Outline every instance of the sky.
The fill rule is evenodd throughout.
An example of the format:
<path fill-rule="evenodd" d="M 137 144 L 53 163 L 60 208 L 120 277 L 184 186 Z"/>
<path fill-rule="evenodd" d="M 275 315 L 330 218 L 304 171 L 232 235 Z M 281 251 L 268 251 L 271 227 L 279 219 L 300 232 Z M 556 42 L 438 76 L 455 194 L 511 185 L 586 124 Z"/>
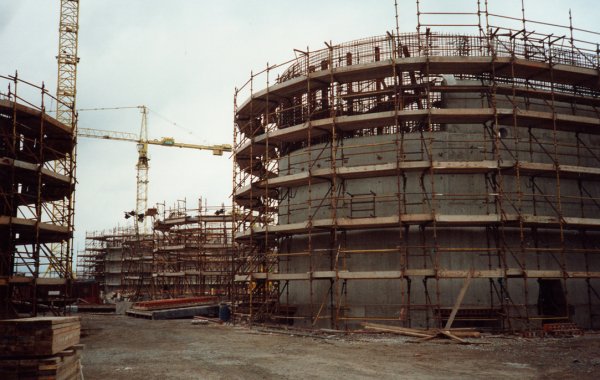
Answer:
<path fill-rule="evenodd" d="M 395 29 L 394 0 L 216 0 L 80 0 L 79 62 L 77 81 L 77 109 L 144 105 L 149 107 L 148 128 L 150 138 L 174 137 L 176 141 L 195 144 L 233 144 L 233 92 L 248 80 L 251 72 L 261 71 L 269 64 L 284 62 L 294 57 L 293 49 L 316 50 L 325 47 L 324 41 L 338 43 L 384 34 Z M 77 150 L 77 175 L 74 248 L 76 252 L 85 249 L 85 233 L 127 225 L 122 212 L 135 209 L 137 152 L 135 143 L 79 138 Z M 11 75 L 18 71 L 20 78 L 56 89 L 59 0 L 2 0 L 0 4 L 0 75 Z M 164 201 L 168 206 L 185 199 L 189 208 L 196 208 L 200 197 L 210 205 L 231 204 L 233 163 L 229 154 L 219 157 L 203 151 L 150 146 L 149 206 Z M 568 26 L 568 12 L 571 7 L 575 26 L 593 31 L 600 6 L 597 0 L 525 0 L 526 18 Z M 80 111 L 79 127 L 139 133 L 141 116 L 137 108 L 109 111 Z M 475 11 L 478 0 L 421 0 L 422 11 Z M 398 0 L 400 32 L 412 32 L 417 27 L 415 0 Z M 521 17 L 521 0 L 487 0 L 490 12 Z M 569 31 L 538 25 L 531 29 L 561 35 Z M 598 35 L 579 35 L 582 39 L 600 41 Z M 3 89 L 8 85 L 0 81 Z"/>

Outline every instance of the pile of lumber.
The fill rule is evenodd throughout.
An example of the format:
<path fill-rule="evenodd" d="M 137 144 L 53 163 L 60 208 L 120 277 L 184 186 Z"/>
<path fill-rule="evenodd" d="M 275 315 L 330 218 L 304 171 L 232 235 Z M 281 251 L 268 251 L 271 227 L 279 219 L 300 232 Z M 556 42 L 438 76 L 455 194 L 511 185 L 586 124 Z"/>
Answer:
<path fill-rule="evenodd" d="M 31 318 L 0 320 L 0 356 L 4 357 L 8 356 L 11 357 L 24 355 L 27 356 L 35 356 L 52 355 L 75 345 L 79 343 L 80 335 L 80 322 L 79 317 L 34 317 Z"/>
<path fill-rule="evenodd" d="M 470 343 L 461 338 L 481 338 L 481 332 L 469 328 L 461 329 L 432 329 L 428 330 L 402 327 L 371 323 L 364 323 L 363 326 L 365 329 L 389 333 L 406 336 L 420 338 L 411 342 L 419 343 L 436 338 L 448 338 L 459 343 L 466 344 Z"/>
<path fill-rule="evenodd" d="M 0 360 L 0 378 L 5 380 L 20 379 L 42 379 L 73 380 L 82 378 L 80 375 L 81 371 L 80 358 L 81 345 L 75 345 L 70 349 L 59 352 L 55 355 L 37 358 L 12 358 Z"/>
<path fill-rule="evenodd" d="M 36 317 L 31 318 L 0 320 L 0 379 L 79 379 L 81 371 L 80 354 L 82 347 L 79 343 L 80 333 L 80 322 L 79 317 Z"/>

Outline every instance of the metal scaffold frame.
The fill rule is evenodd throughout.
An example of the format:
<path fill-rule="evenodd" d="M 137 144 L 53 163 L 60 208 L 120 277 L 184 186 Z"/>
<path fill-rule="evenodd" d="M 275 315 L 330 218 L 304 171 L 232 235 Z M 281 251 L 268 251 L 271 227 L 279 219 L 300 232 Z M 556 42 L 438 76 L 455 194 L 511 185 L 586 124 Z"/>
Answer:
<path fill-rule="evenodd" d="M 232 220 L 231 209 L 224 206 L 209 206 L 200 200 L 196 209 L 188 208 L 184 199 L 168 209 L 164 203 L 148 210 L 154 221 L 152 233 L 139 235 L 136 228 L 120 228 L 99 232 L 90 232 L 86 234 L 86 252 L 79 257 L 78 274 L 88 279 L 96 280 L 109 299 L 118 298 L 133 300 L 165 299 L 209 295 L 215 295 L 226 301 L 230 298 L 232 281 Z"/>
<path fill-rule="evenodd" d="M 76 93 L 77 65 L 79 61 L 78 52 L 79 12 L 79 0 L 61 0 L 59 28 L 59 43 L 57 59 L 58 67 L 56 97 L 56 119 L 71 129 L 76 142 L 77 126 Z M 44 276 L 49 277 L 65 276 L 70 279 L 72 278 L 73 250 L 71 238 L 57 243 L 53 243 L 48 246 L 52 256 L 59 256 L 64 258 L 63 268 L 58 268 L 52 263 L 47 267 Z M 51 202 L 50 205 L 53 218 L 62 220 L 72 228 L 74 224 L 74 209 L 75 197 L 73 191 L 67 205 L 64 201 Z M 73 179 L 73 190 L 76 168 L 76 148 L 73 148 L 66 159 L 57 160 L 52 163 L 55 172 L 65 175 L 71 175 Z"/>
<path fill-rule="evenodd" d="M 231 233 L 232 229 L 231 209 L 222 205 L 218 207 L 203 205 L 200 199 L 197 209 L 188 209 L 185 201 L 179 201 L 176 207 L 168 209 L 159 206 L 158 214 L 159 218 L 154 224 L 154 237 L 157 245 L 153 252 L 152 281 L 152 291 L 153 299 L 172 298 L 191 296 L 215 295 L 225 299 L 229 298 L 232 279 L 231 273 L 232 245 Z"/>
<path fill-rule="evenodd" d="M 108 299 L 120 297 L 121 293 L 124 289 L 123 272 L 124 260 L 129 257 L 123 253 L 125 252 L 129 253 L 128 249 L 131 245 L 137 238 L 135 229 L 130 227 L 117 227 L 109 230 L 101 231 L 86 232 L 85 251 L 78 254 L 77 278 L 83 280 L 93 280 L 97 282 L 100 289 Z"/>
<path fill-rule="evenodd" d="M 0 288 L 2 309 L 0 314 L 9 316 L 21 311 L 35 316 L 40 308 L 58 313 L 65 304 L 71 271 L 71 254 L 69 249 L 53 250 L 52 246 L 56 245 L 69 247 L 72 235 L 73 195 L 75 180 L 73 156 L 75 148 L 75 138 L 72 125 L 66 125 L 49 116 L 46 112 L 46 104 L 62 102 L 48 93 L 44 85 L 36 86 L 15 76 L 0 76 L 0 81 L 8 84 L 6 92 L 0 92 L 0 198 Z M 47 272 L 53 274 L 51 278 L 46 277 Z"/>
<path fill-rule="evenodd" d="M 494 14 L 478 0 L 476 12 L 451 14 L 422 11 L 417 0 L 418 32 L 369 38 L 309 52 L 296 50 L 297 58 L 279 65 L 269 65 L 234 92 L 234 168 L 233 179 L 235 256 L 234 315 L 251 323 L 273 321 L 350 328 L 368 320 L 384 320 L 408 326 L 440 327 L 448 320 L 454 293 L 467 277 L 489 294 L 483 305 L 466 305 L 456 320 L 504 330 L 530 329 L 546 321 L 570 321 L 573 307 L 587 308 L 586 327 L 599 328 L 600 250 L 600 151 L 594 142 L 600 126 L 599 45 L 574 38 L 574 33 L 600 35 L 568 25 L 568 36 L 545 35 L 528 29 L 541 23 L 522 19 Z M 351 190 L 360 180 L 395 181 L 385 192 Z M 356 301 L 369 285 L 388 290 L 387 301 Z M 437 16 L 473 16 L 473 24 L 438 24 L 427 19 Z M 431 27 L 476 27 L 477 34 L 433 33 Z M 358 234 L 389 233 L 397 237 L 370 244 L 355 238 Z M 452 234 L 477 234 L 479 240 L 461 245 L 452 240 Z M 521 22 L 522 29 L 512 29 L 494 24 L 509 20 Z M 536 281 L 540 289 L 536 299 L 531 290 Z M 368 257 L 387 263 L 377 267 Z M 542 299 L 561 299 L 552 306 Z M 357 263 L 367 263 L 375 269 L 361 268 Z M 585 288 L 586 296 L 572 293 Z M 468 262 L 462 265 L 450 264 L 454 260 Z M 461 127 L 474 132 L 460 134 Z"/>

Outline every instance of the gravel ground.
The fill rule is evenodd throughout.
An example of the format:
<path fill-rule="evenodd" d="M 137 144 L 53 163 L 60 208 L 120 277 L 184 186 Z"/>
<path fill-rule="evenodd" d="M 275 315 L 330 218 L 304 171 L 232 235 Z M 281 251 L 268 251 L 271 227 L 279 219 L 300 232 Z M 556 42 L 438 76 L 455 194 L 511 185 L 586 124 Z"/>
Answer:
<path fill-rule="evenodd" d="M 582 337 L 533 339 L 488 336 L 481 339 L 470 339 L 477 345 L 457 345 L 444 340 L 418 344 L 408 343 L 410 338 L 387 335 L 326 335 L 312 336 L 303 333 L 285 332 L 216 325 L 192 325 L 189 320 L 154 321 L 117 315 L 100 315 L 82 314 L 83 368 L 85 379 L 302 379 L 306 378 L 325 379 L 401 378 L 406 379 L 482 379 L 539 379 L 600 379 L 600 335 L 588 334 Z"/>

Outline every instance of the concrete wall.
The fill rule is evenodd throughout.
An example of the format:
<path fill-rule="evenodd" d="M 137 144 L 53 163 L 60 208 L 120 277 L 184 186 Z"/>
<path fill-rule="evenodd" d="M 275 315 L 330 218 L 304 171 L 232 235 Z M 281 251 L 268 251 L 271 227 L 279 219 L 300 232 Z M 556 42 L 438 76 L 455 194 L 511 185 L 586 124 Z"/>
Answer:
<path fill-rule="evenodd" d="M 411 226 L 407 230 L 395 228 L 338 232 L 336 243 L 332 242 L 331 235 L 315 230 L 311 237 L 312 256 L 293 256 L 280 261 L 280 273 L 305 273 L 311 271 L 330 270 L 336 266 L 333 259 L 338 243 L 343 249 L 374 250 L 367 254 L 346 254 L 338 260 L 337 267 L 352 271 L 387 271 L 405 268 L 434 268 L 456 270 L 510 268 L 526 268 L 540 270 L 561 270 L 560 261 L 564 262 L 568 271 L 600 271 L 600 259 L 595 255 L 576 254 L 576 249 L 600 245 L 600 234 L 588 230 L 585 245 L 578 231 L 564 230 L 564 258 L 560 252 L 532 251 L 532 248 L 561 248 L 560 229 L 530 229 L 506 228 L 497 233 L 483 227 L 452 227 L 438 228 Z M 582 150 L 578 157 L 573 148 L 578 144 L 574 133 L 532 129 L 533 139 L 526 125 L 513 126 L 507 120 L 492 129 L 502 136 L 498 155 L 494 154 L 495 140 L 482 125 L 443 125 L 438 132 L 419 134 L 365 136 L 341 140 L 337 148 L 336 168 L 410 161 L 429 161 L 428 150 L 435 161 L 499 161 L 505 163 L 519 161 L 552 164 L 557 156 L 560 164 L 596 167 L 600 165 L 596 158 Z M 500 214 L 497 193 L 484 174 L 430 174 L 426 172 L 406 172 L 403 176 L 351 179 L 340 184 L 336 217 L 378 217 L 417 213 L 432 213 L 452 215 L 477 215 Z M 598 205 L 591 200 L 579 201 L 582 195 L 577 179 L 561 178 L 558 186 L 556 177 L 501 175 L 503 194 L 501 201 L 504 213 L 555 217 L 560 206 L 562 217 L 598 218 Z M 343 312 L 346 317 L 408 317 L 413 326 L 426 326 L 428 314 L 416 307 L 427 303 L 424 278 L 412 278 L 410 284 L 405 280 L 356 280 L 347 282 Z M 332 216 L 328 181 L 314 184 L 280 189 L 279 224 L 303 222 L 309 219 L 324 219 Z M 538 314 L 539 282 L 535 279 L 514 278 L 506 280 L 473 279 L 463 305 L 490 308 L 499 306 L 497 288 L 504 284 L 514 305 L 529 305 L 520 309 L 520 313 Z M 282 302 L 299 306 L 298 314 L 314 316 L 325 299 L 323 315 L 329 315 L 329 280 L 314 280 L 311 287 L 307 281 L 291 281 Z M 314 169 L 331 167 L 330 145 L 321 144 L 295 151 L 279 160 L 279 176 L 307 172 L 311 161 Z M 600 313 L 600 304 L 596 298 L 590 310 L 587 283 L 582 280 L 567 280 L 566 295 L 573 312 L 572 320 L 582 326 L 600 328 L 600 320 L 590 321 L 591 315 Z M 428 279 L 426 283 L 431 303 L 451 308 L 463 282 L 463 279 Z M 477 93 L 444 96 L 444 107 L 480 108 L 489 106 L 490 98 Z M 496 99 L 497 107 L 549 111 L 547 100 L 514 99 L 505 96 Z M 309 238 L 306 234 L 281 239 L 280 250 L 285 253 L 307 251 Z M 581 106 L 577 108 L 555 102 L 556 111 L 583 116 L 597 116 L 589 107 Z M 600 184 L 586 177 L 582 182 L 591 199 L 600 197 Z M 578 137 L 589 147 L 599 146 L 600 137 L 582 134 Z M 479 84 L 467 81 L 452 81 L 460 85 Z M 411 311 L 403 310 L 403 304 L 415 305 Z M 382 249 L 397 249 L 397 252 L 376 253 Z M 556 196 L 558 188 L 562 197 L 559 207 Z M 503 250 L 503 260 L 492 250 Z M 600 285 L 599 280 L 589 280 L 594 287 Z M 554 139 L 561 145 L 555 149 Z"/>

